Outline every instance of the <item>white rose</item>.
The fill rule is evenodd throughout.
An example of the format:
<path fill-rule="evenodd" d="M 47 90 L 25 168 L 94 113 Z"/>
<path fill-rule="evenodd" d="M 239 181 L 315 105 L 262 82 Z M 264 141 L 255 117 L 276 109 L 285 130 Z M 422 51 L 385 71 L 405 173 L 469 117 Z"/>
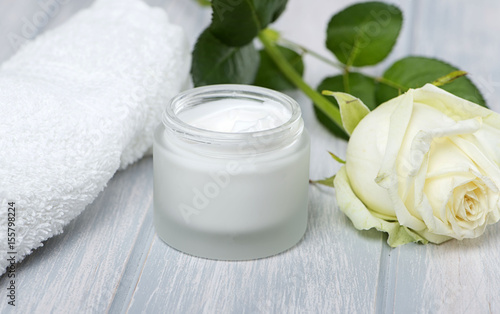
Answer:
<path fill-rule="evenodd" d="M 452 238 L 460 239 L 477 237 L 483 233 L 487 225 L 497 222 L 500 218 L 500 115 L 492 111 L 460 98 L 429 84 L 421 88 L 410 91 L 381 105 L 367 115 L 356 125 L 348 143 L 346 164 L 338 173 L 334 181 L 339 208 L 349 216 L 357 229 L 375 228 L 389 233 L 388 243 L 393 246 L 415 241 L 440 243 Z"/>

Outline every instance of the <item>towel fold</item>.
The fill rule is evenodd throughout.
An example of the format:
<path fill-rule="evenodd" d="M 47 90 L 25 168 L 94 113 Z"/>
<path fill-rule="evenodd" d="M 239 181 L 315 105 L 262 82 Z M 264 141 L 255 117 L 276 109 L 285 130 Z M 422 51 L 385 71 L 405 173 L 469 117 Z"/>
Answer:
<path fill-rule="evenodd" d="M 170 98 L 180 91 L 187 81 L 190 63 L 190 51 L 182 29 L 169 23 L 166 13 L 161 8 L 151 8 L 139 0 L 98 0 L 93 6 L 78 13 L 63 25 L 40 36 L 26 45 L 0 67 L 0 274 L 5 272 L 10 251 L 17 252 L 15 260 L 20 261 L 49 238 L 62 232 L 64 226 L 94 200 L 115 172 L 142 157 L 152 144 L 153 130 L 159 122 L 163 110 Z M 15 202 L 15 244 L 10 248 L 7 235 L 9 202 Z"/>

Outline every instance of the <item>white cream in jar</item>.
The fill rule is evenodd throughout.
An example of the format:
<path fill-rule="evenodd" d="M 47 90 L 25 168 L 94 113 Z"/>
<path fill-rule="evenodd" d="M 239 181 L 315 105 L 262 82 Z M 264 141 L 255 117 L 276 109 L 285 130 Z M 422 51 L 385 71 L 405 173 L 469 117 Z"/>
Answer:
<path fill-rule="evenodd" d="M 185 112 L 182 112 L 178 115 L 181 120 L 195 127 L 207 130 L 219 132 L 229 132 L 233 133 L 242 132 L 252 132 L 261 131 L 277 127 L 283 124 L 291 118 L 291 111 L 279 103 L 272 101 L 258 102 L 239 99 L 222 99 L 204 103 L 203 106 L 197 106 Z"/>
<path fill-rule="evenodd" d="M 304 127 L 299 106 L 293 99 L 278 92 L 259 87 L 243 85 L 214 85 L 189 90 L 175 97 L 166 108 L 162 123 L 155 132 L 154 153 L 154 224 L 159 237 L 174 248 L 192 255 L 215 259 L 238 260 L 261 258 L 279 253 L 295 245 L 303 237 L 307 222 L 309 164 L 309 137 Z"/>

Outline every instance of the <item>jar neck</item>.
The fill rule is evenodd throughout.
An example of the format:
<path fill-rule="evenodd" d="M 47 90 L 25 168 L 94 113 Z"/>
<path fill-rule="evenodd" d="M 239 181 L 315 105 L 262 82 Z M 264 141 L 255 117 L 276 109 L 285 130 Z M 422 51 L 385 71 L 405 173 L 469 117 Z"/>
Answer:
<path fill-rule="evenodd" d="M 299 105 L 291 97 L 275 91 L 264 88 L 246 85 L 213 85 L 193 89 L 183 92 L 172 99 L 164 112 L 162 121 L 165 127 L 165 132 L 174 137 L 186 148 L 195 148 L 197 152 L 208 155 L 224 157 L 225 156 L 246 156 L 264 153 L 286 148 L 298 140 L 302 134 L 304 126 Z M 282 124 L 266 130 L 251 132 L 218 132 L 195 127 L 185 122 L 179 118 L 179 114 L 196 106 L 201 106 L 205 103 L 216 101 L 223 99 L 243 100 L 263 103 L 270 101 L 277 103 L 290 112 L 290 118 Z"/>

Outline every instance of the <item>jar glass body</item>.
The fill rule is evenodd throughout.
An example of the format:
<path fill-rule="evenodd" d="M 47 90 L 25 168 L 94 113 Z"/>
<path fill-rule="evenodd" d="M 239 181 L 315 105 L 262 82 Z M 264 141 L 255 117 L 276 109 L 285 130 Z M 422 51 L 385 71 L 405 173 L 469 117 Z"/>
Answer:
<path fill-rule="evenodd" d="M 271 256 L 292 247 L 302 238 L 307 226 L 308 192 L 310 143 L 308 134 L 304 127 L 298 106 L 294 100 L 277 92 L 251 86 L 237 85 L 216 85 L 191 90 L 173 99 L 164 116 L 163 123 L 155 130 L 154 153 L 154 222 L 157 233 L 161 239 L 174 248 L 192 255 L 214 259 L 233 260 L 243 260 Z M 176 117 L 184 110 L 197 106 L 201 106 L 212 99 L 244 99 L 266 102 L 269 98 L 291 108 L 292 116 L 288 122 L 279 127 L 259 132 L 231 133 L 212 132 L 191 127 Z"/>

